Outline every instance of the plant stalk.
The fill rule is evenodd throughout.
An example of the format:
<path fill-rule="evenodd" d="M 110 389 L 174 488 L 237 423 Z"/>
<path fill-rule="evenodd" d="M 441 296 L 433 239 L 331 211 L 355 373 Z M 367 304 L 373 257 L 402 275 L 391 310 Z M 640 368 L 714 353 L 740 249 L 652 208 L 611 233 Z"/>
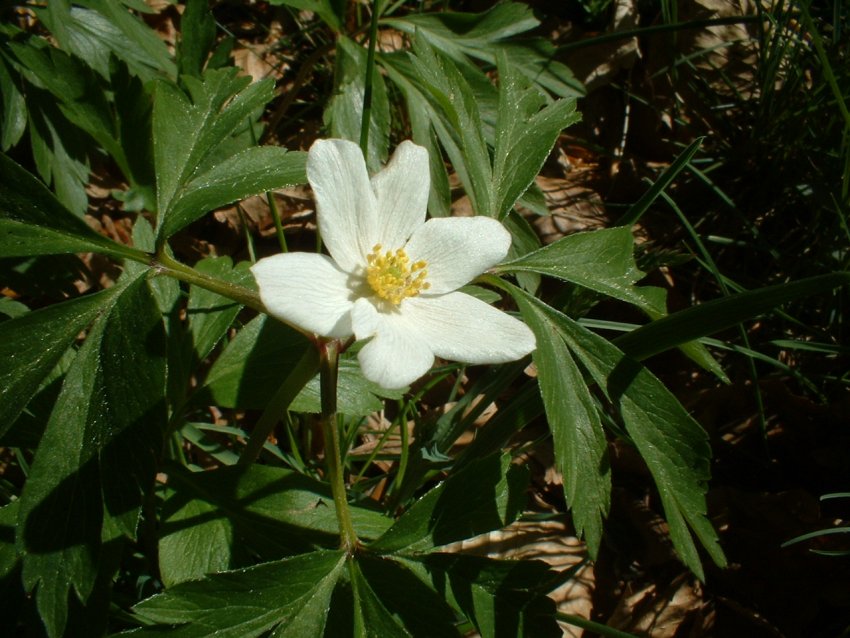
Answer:
<path fill-rule="evenodd" d="M 344 479 L 339 430 L 337 420 L 337 386 L 340 344 L 337 340 L 326 340 L 319 343 L 321 405 L 322 411 L 321 418 L 323 430 L 326 467 L 336 511 L 340 534 L 341 548 L 351 555 L 358 548 L 359 544 L 352 522 Z"/>
<path fill-rule="evenodd" d="M 360 147 L 365 158 L 368 158 L 368 143 L 371 114 L 374 67 L 379 18 L 381 6 L 381 0 L 375 0 L 372 4 L 372 12 L 369 33 L 369 43 L 364 82 L 364 89 L 363 106 L 360 135 Z"/>
<path fill-rule="evenodd" d="M 157 255 L 150 260 L 149 265 L 159 274 L 167 275 L 188 283 L 199 286 L 233 300 L 241 304 L 263 313 L 267 312 L 257 293 L 248 288 L 206 275 L 176 260 L 161 250 Z"/>

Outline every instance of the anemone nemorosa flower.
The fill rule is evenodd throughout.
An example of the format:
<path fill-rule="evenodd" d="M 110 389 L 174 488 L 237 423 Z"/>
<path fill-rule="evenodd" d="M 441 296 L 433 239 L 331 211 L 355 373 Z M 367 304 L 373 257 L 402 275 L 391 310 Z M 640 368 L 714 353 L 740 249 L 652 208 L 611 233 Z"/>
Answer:
<path fill-rule="evenodd" d="M 484 217 L 425 219 L 429 187 L 429 161 L 426 149 L 406 140 L 398 147 L 388 165 L 370 180 L 360 148 L 350 141 L 332 139 L 315 141 L 308 153 L 307 175 L 315 196 L 319 231 L 330 255 L 299 253 L 281 254 L 259 260 L 251 269 L 257 281 L 261 299 L 271 315 L 311 333 L 330 338 L 370 339 L 357 354 L 364 376 L 383 387 L 400 389 L 427 373 L 436 357 L 473 364 L 502 363 L 520 358 L 535 349 L 535 336 L 524 323 L 457 289 L 505 258 L 512 240 L 499 221 Z"/>

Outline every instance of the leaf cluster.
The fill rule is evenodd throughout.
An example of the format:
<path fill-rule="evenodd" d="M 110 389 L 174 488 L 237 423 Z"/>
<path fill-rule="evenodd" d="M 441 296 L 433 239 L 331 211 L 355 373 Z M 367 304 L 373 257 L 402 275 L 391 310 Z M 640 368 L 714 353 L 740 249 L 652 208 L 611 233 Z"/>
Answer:
<path fill-rule="evenodd" d="M 334 87 L 323 114 L 328 134 L 360 141 L 364 111 L 368 130 L 367 162 L 376 169 L 400 134 L 428 148 L 431 159 L 431 216 L 448 215 L 451 203 L 447 164 L 455 171 L 476 213 L 502 220 L 514 238 L 510 259 L 468 291 L 493 302 L 507 295 L 537 337 L 536 380 L 522 375 L 528 361 L 484 370 L 448 410 L 431 419 L 421 408 L 423 394 L 446 379 L 458 383 L 463 371 L 451 366 L 436 369 L 423 386 L 391 393 L 365 380 L 352 358 L 343 359 L 339 379 L 339 431 L 349 448 L 369 415 L 385 408 L 402 441 L 402 452 L 347 457 L 350 504 L 360 546 L 351 553 L 338 549 L 339 527 L 313 439 L 320 402 L 314 339 L 265 316 L 245 263 L 221 255 L 189 265 L 176 258 L 174 237 L 211 211 L 247 197 L 306 182 L 304 152 L 259 145 L 264 110 L 275 97 L 272 79 L 253 82 L 228 63 L 228 40 L 217 41 L 216 23 L 205 1 L 187 1 L 174 55 L 141 18 L 151 10 L 139 0 L 58 2 L 34 11 L 50 40 L 9 23 L 0 25 L 0 90 L 3 99 L 0 168 L 0 252 L 6 260 L 37 260 L 95 252 L 115 262 L 121 273 L 113 286 L 39 307 L 1 304 L 0 375 L 0 445 L 17 451 L 26 480 L 4 486 L 0 522 L 0 583 L 20 609 L 10 611 L 10 626 L 37 615 L 50 638 L 127 630 L 122 635 L 233 636 L 458 636 L 473 628 L 485 636 L 559 636 L 549 592 L 562 577 L 543 563 L 482 558 L 456 552 L 454 544 L 503 527 L 522 517 L 529 472 L 508 453 L 510 437 L 542 415 L 548 427 L 575 527 L 596 556 L 612 496 L 608 441 L 617 436 L 637 449 L 653 476 L 677 554 L 701 578 L 701 549 L 719 566 L 726 562 L 705 508 L 710 456 L 706 433 L 641 359 L 675 347 L 719 377 L 723 370 L 697 339 L 794 298 L 847 284 L 846 272 L 746 294 L 668 316 L 664 290 L 640 285 L 629 226 L 571 235 L 543 248 L 517 208 L 543 209 L 534 182 L 563 129 L 578 121 L 575 99 L 583 90 L 543 40 L 528 35 L 538 23 L 526 5 L 503 2 L 480 14 L 438 12 L 397 15 L 385 5 L 381 25 L 406 34 L 405 47 L 377 54 L 374 69 L 336 2 L 296 0 L 274 3 L 312 12 L 338 37 Z M 635 307 L 649 319 L 646 325 L 613 342 L 593 332 L 539 291 L 542 276 Z M 132 246 L 109 239 L 87 225 L 85 185 L 94 162 L 114 166 L 128 187 L 119 195 L 127 214 L 134 214 Z M 511 389 L 515 396 L 466 451 L 455 455 L 452 448 L 486 407 Z"/>

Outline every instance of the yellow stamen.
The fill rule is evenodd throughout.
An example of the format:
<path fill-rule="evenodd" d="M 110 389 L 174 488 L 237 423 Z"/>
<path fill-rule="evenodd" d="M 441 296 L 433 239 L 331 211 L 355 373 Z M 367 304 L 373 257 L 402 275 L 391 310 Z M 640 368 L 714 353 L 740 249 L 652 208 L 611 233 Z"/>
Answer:
<path fill-rule="evenodd" d="M 393 252 L 388 250 L 382 254 L 382 248 L 381 244 L 376 244 L 367 258 L 366 278 L 369 285 L 378 296 L 394 305 L 400 304 L 403 299 L 416 296 L 431 287 L 426 280 L 427 274 L 427 263 L 422 260 L 412 263 L 404 250 L 400 248 Z"/>

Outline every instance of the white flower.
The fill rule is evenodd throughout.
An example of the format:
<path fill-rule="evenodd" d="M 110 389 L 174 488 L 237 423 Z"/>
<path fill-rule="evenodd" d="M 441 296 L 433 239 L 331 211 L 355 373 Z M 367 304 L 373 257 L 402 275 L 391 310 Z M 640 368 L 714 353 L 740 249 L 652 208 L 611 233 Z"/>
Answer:
<path fill-rule="evenodd" d="M 329 338 L 371 339 L 357 354 L 364 376 L 385 388 L 402 388 L 426 373 L 437 357 L 473 364 L 503 363 L 521 358 L 535 348 L 535 336 L 524 323 L 457 289 L 505 258 L 512 239 L 500 222 L 487 217 L 425 219 L 430 180 L 427 150 L 406 140 L 397 149 L 388 165 L 370 180 L 361 151 L 355 143 L 335 139 L 315 141 L 308 153 L 307 175 L 315 195 L 319 231 L 330 256 L 305 253 L 281 254 L 259 260 L 251 269 L 257 281 L 261 299 L 271 315 L 307 331 Z"/>

